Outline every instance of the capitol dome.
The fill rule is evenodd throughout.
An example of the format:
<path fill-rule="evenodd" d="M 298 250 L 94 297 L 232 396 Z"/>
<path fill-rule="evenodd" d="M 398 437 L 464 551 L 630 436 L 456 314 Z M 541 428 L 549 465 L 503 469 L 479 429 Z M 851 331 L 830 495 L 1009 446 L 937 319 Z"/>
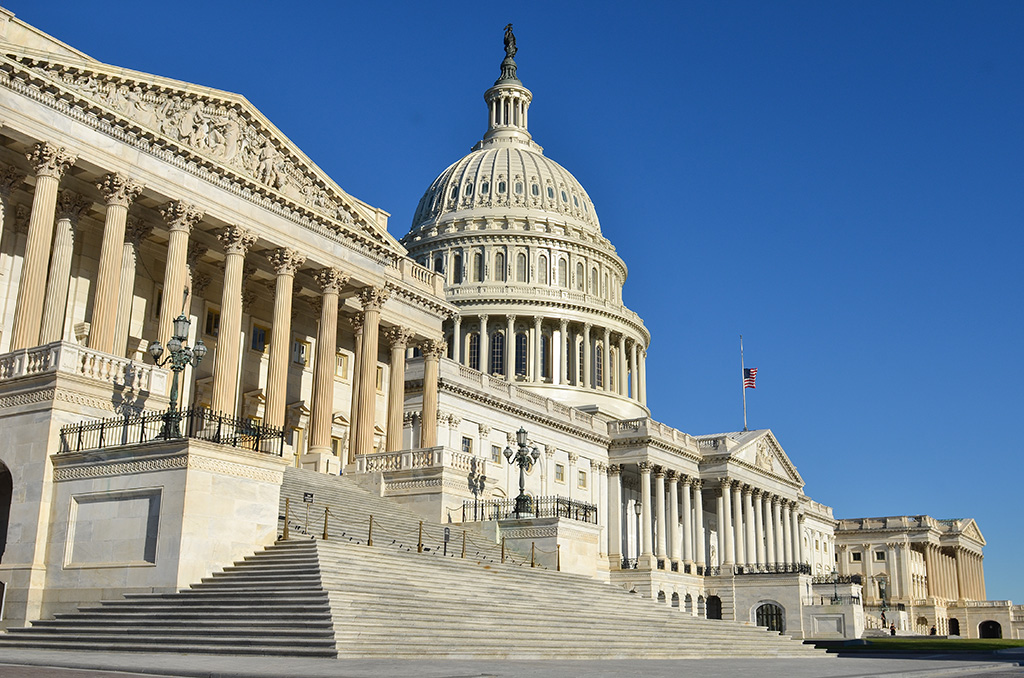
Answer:
<path fill-rule="evenodd" d="M 412 258 L 445 277 L 446 297 L 461 313 L 446 325 L 450 359 L 575 407 L 619 418 L 646 417 L 645 358 L 650 336 L 639 316 L 624 305 L 621 292 L 628 270 L 610 241 L 603 237 L 594 203 L 572 173 L 547 157 L 528 131 L 528 111 L 533 95 L 516 76 L 514 39 L 509 31 L 499 79 L 483 94 L 488 108 L 488 131 L 467 155 L 449 166 L 433 181 L 418 204 L 409 233 L 402 240 Z"/>

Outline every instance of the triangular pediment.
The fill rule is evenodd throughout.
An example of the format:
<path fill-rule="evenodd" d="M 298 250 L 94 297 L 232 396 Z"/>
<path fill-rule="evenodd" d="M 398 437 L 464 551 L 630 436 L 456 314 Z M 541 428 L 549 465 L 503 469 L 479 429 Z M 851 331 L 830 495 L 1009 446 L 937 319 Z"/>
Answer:
<path fill-rule="evenodd" d="M 982 544 L 986 543 L 984 538 L 974 519 L 966 519 L 961 526 L 961 533 L 966 537 Z"/>
<path fill-rule="evenodd" d="M 7 82 L 30 81 L 35 97 L 58 108 L 73 107 L 84 113 L 85 121 L 118 129 L 118 138 L 139 142 L 151 150 L 167 150 L 193 165 L 232 179 L 257 201 L 269 199 L 325 224 L 329 228 L 377 251 L 404 256 L 406 249 L 386 231 L 386 214 L 349 195 L 241 95 L 111 66 L 65 53 L 51 53 L 11 43 L 0 43 L 0 77 Z"/>
<path fill-rule="evenodd" d="M 728 461 L 781 480 L 803 486 L 803 480 L 770 429 L 721 434 L 714 436 L 698 436 L 698 441 L 719 441 L 715 448 L 720 450 L 724 447 L 728 453 Z M 712 446 L 701 446 L 706 449 Z"/>

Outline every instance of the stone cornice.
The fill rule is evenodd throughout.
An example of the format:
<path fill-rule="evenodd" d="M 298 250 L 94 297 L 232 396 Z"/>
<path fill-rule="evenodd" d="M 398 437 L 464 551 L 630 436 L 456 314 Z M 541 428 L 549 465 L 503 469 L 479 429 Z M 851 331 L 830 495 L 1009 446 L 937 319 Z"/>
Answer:
<path fill-rule="evenodd" d="M 0 56 L 0 85 L 54 109 L 90 127 L 220 187 L 324 236 L 383 263 L 405 254 L 404 248 L 366 213 L 368 208 L 349 196 L 241 96 L 88 61 L 55 63 L 49 59 L 16 54 L 8 47 L 6 55 Z"/>

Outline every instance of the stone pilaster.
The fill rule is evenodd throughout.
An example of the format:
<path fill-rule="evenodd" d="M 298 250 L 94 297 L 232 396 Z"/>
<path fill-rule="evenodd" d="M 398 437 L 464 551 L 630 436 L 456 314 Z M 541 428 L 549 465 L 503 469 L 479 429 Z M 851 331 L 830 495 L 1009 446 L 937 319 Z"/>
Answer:
<path fill-rule="evenodd" d="M 765 531 L 766 563 L 773 566 L 779 562 L 776 551 L 776 543 L 775 520 L 773 516 L 773 503 L 774 499 L 770 494 L 765 493 L 762 498 L 764 505 Z"/>
<path fill-rule="evenodd" d="M 703 523 L 703 496 L 702 491 L 703 485 L 703 481 L 694 478 L 692 485 L 694 496 L 693 527 L 694 536 L 693 543 L 695 551 L 694 558 L 697 566 L 702 567 L 705 565 L 705 533 Z"/>
<path fill-rule="evenodd" d="M 378 346 L 379 324 L 382 305 L 389 299 L 390 292 L 384 288 L 366 287 L 359 292 L 363 308 L 363 336 L 361 344 L 358 416 L 355 422 L 355 455 L 371 454 L 373 450 L 374 424 L 376 399 L 376 373 Z"/>
<path fill-rule="evenodd" d="M 610 329 L 605 327 L 603 331 L 603 336 L 601 353 L 602 361 L 602 378 L 600 386 L 604 391 L 611 391 L 612 387 L 610 356 Z"/>
<path fill-rule="evenodd" d="M 56 204 L 56 213 L 57 219 L 43 310 L 39 339 L 39 344 L 46 344 L 63 339 L 71 267 L 75 237 L 79 219 L 89 208 L 92 202 L 77 194 L 66 190 L 61 192 Z"/>
<path fill-rule="evenodd" d="M 2 240 L 5 224 L 13 215 L 11 196 L 13 190 L 21 185 L 25 178 L 25 174 L 12 166 L 7 166 L 0 169 L 0 243 Z"/>
<path fill-rule="evenodd" d="M 506 322 L 505 347 L 505 376 L 508 381 L 515 381 L 515 336 L 514 331 L 515 315 L 506 315 Z"/>
<path fill-rule="evenodd" d="M 582 367 L 583 383 L 584 388 L 591 388 L 593 371 L 592 364 L 592 350 L 591 333 L 592 325 L 589 323 L 584 323 L 583 352 L 583 361 L 584 363 Z"/>
<path fill-rule="evenodd" d="M 46 142 L 39 142 L 26 155 L 37 176 L 28 230 L 13 322 L 11 351 L 35 346 L 39 338 L 53 231 L 58 188 L 61 177 L 76 161 L 77 157 L 65 149 Z"/>
<path fill-rule="evenodd" d="M 652 522 L 651 499 L 651 481 L 652 465 L 648 462 L 640 462 L 638 465 L 640 473 L 641 495 L 640 558 L 645 561 L 644 565 L 650 568 L 652 556 Z"/>
<path fill-rule="evenodd" d="M 311 401 L 310 430 L 308 441 L 308 454 L 330 454 L 333 417 L 334 378 L 337 346 L 337 326 L 339 295 L 349 278 L 336 268 L 324 268 L 316 272 L 314 277 L 321 289 L 321 312 L 319 324 Z"/>
<path fill-rule="evenodd" d="M 131 322 L 137 262 L 140 252 L 141 244 L 152 230 L 152 225 L 138 218 L 128 217 L 126 225 L 125 241 L 122 246 L 122 254 L 117 319 L 115 328 L 114 353 L 128 356 L 127 345 Z M 184 312 L 189 313 L 187 307 Z"/>
<path fill-rule="evenodd" d="M 453 359 L 460 364 L 466 364 L 462 354 L 462 332 L 461 315 L 455 315 L 453 322 L 453 332 L 452 336 L 453 346 Z"/>
<path fill-rule="evenodd" d="M 646 385 L 647 381 L 646 376 L 646 349 L 642 349 L 639 354 L 639 378 L 640 403 L 646 405 L 647 400 L 646 389 Z"/>
<path fill-rule="evenodd" d="M 129 205 L 142 193 L 143 186 L 135 181 L 118 173 L 107 173 L 97 185 L 105 201 L 106 213 L 93 304 L 93 311 L 89 335 L 89 348 L 107 353 L 115 353 L 115 340 L 116 320 L 119 304 L 122 253 Z M 171 304 L 176 305 L 176 293 L 164 291 L 164 306 Z M 118 354 L 124 353 L 122 347 Z"/>
<path fill-rule="evenodd" d="M 433 447 L 437 445 L 437 423 L 439 360 L 447 348 L 444 342 L 435 340 L 427 340 L 421 344 L 420 348 L 424 359 L 424 379 L 423 386 L 421 428 L 421 447 Z"/>
<path fill-rule="evenodd" d="M 557 361 L 552 361 L 559 365 L 557 383 L 564 385 L 568 383 L 568 320 L 564 318 L 559 318 L 559 332 L 558 357 Z"/>
<path fill-rule="evenodd" d="M 359 414 L 358 408 L 359 400 L 359 386 L 361 370 L 360 363 L 362 351 L 363 323 L 363 312 L 357 312 L 349 319 L 353 329 L 354 341 L 354 354 L 353 359 L 350 404 L 348 449 L 347 463 L 355 463 L 355 439 L 354 434 L 356 422 Z"/>
<path fill-rule="evenodd" d="M 654 490 L 655 494 L 656 524 L 655 556 L 659 559 L 665 558 L 667 544 L 665 510 L 665 471 L 663 467 L 655 465 L 654 470 L 655 486 Z"/>
<path fill-rule="evenodd" d="M 745 563 L 748 568 L 752 568 L 759 564 L 756 557 L 755 530 L 752 496 L 753 487 L 745 484 L 742 489 L 743 507 L 743 518 L 745 542 Z"/>
<path fill-rule="evenodd" d="M 690 476 L 680 474 L 680 485 L 679 492 L 681 493 L 682 505 L 681 521 L 682 525 L 681 544 L 681 559 L 688 566 L 692 566 L 694 562 L 695 519 L 692 500 L 693 480 Z"/>
<path fill-rule="evenodd" d="M 409 331 L 401 327 L 393 327 L 385 335 L 390 347 L 390 372 L 387 415 L 386 438 L 386 451 L 393 451 L 401 450 L 403 446 L 402 442 L 404 403 L 405 369 L 405 355 L 410 335 Z"/>
<path fill-rule="evenodd" d="M 791 564 L 795 562 L 793 550 L 793 541 L 791 513 L 791 505 L 789 501 L 783 500 L 781 508 L 782 514 L 782 526 L 784 563 Z"/>
<path fill-rule="evenodd" d="M 292 307 L 294 288 L 294 276 L 305 262 L 305 256 L 294 250 L 287 248 L 278 248 L 268 253 L 268 259 L 276 274 L 274 293 L 273 321 L 271 331 L 266 396 L 264 408 L 264 421 L 268 426 L 280 427 L 284 425 L 287 400 L 287 379 L 290 360 Z"/>
<path fill-rule="evenodd" d="M 215 353 L 211 409 L 216 413 L 234 417 L 236 413 L 238 368 L 240 351 L 242 278 L 245 257 L 248 250 L 256 241 L 256 236 L 243 228 L 231 225 L 224 228 L 217 236 L 225 249 L 224 273 L 221 302 L 221 311 L 217 345 Z M 165 306 L 174 303 L 174 296 L 165 288 Z"/>
<path fill-rule="evenodd" d="M 533 316 L 534 328 L 534 342 L 533 340 L 534 349 L 533 353 L 534 363 L 532 381 L 538 383 L 543 381 L 543 373 L 541 360 L 542 356 L 541 346 L 543 342 L 542 325 L 542 317 L 538 316 Z"/>
<path fill-rule="evenodd" d="M 783 501 L 781 497 L 775 496 L 772 501 L 773 523 L 776 563 L 783 565 L 786 561 L 784 542 L 785 542 L 782 517 L 782 507 Z"/>
<path fill-rule="evenodd" d="M 622 519 L 621 465 L 612 464 L 608 466 L 609 487 L 608 510 L 608 544 L 607 549 L 611 565 L 614 570 L 621 566 L 622 556 Z"/>
<path fill-rule="evenodd" d="M 734 542 L 734 561 L 737 566 L 742 566 L 746 564 L 746 557 L 744 531 L 744 524 L 742 506 L 742 485 L 738 482 L 734 482 L 730 489 L 732 504 L 732 527 Z"/>
<path fill-rule="evenodd" d="M 669 469 L 666 473 L 669 495 L 668 499 L 669 511 L 667 532 L 669 537 L 668 554 L 671 561 L 678 564 L 682 558 L 678 505 L 679 505 L 678 488 L 678 473 Z"/>
<path fill-rule="evenodd" d="M 180 311 L 179 300 L 191 277 L 187 268 L 189 251 L 189 236 L 192 229 L 203 217 L 203 212 L 190 203 L 179 201 L 173 201 L 164 205 L 160 210 L 168 229 L 168 244 L 163 283 L 163 301 L 161 307 L 157 338 L 165 347 L 173 331 L 172 322 Z"/>
<path fill-rule="evenodd" d="M 765 541 L 764 522 L 763 503 L 762 499 L 763 491 L 759 488 L 754 488 L 753 493 L 754 523 L 755 529 L 755 558 L 757 566 L 762 567 L 766 564 Z"/>
<path fill-rule="evenodd" d="M 629 368 L 631 376 L 630 385 L 630 397 L 635 400 L 639 400 L 638 387 L 638 378 L 639 380 L 638 369 L 637 342 L 632 340 L 630 350 L 630 364 Z"/>
<path fill-rule="evenodd" d="M 618 354 L 617 367 L 619 377 L 616 392 L 623 396 L 628 396 L 628 362 L 626 354 L 626 344 L 625 335 L 620 333 L 618 343 Z"/>

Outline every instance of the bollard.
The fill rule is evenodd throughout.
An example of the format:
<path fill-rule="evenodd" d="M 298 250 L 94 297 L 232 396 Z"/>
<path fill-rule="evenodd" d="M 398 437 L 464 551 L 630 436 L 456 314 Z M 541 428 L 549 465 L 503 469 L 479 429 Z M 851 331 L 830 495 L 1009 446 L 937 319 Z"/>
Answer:
<path fill-rule="evenodd" d="M 373 530 L 373 518 L 372 513 L 369 517 L 369 522 L 368 533 L 367 546 L 373 546 L 373 540 L 372 536 Z"/>
<path fill-rule="evenodd" d="M 556 571 L 560 571 L 560 544 L 556 546 Z"/>
<path fill-rule="evenodd" d="M 328 524 L 329 508 L 325 506 L 324 513 L 324 518 L 323 535 L 322 537 L 324 541 L 328 540 Z"/>
<path fill-rule="evenodd" d="M 423 552 L 423 521 L 419 521 L 419 528 L 418 545 L 417 549 L 419 554 Z"/>
<path fill-rule="evenodd" d="M 505 538 L 503 535 L 501 542 L 501 562 L 504 563 L 505 561 Z"/>
<path fill-rule="evenodd" d="M 531 560 L 530 564 L 531 568 L 535 568 L 535 542 L 531 542 Z"/>
<path fill-rule="evenodd" d="M 467 532 L 463 531 L 462 538 L 462 551 L 461 556 L 464 560 L 465 557 L 466 551 L 466 533 Z"/>
<path fill-rule="evenodd" d="M 285 512 L 284 527 L 282 537 L 283 540 L 289 540 L 289 528 L 290 499 L 286 498 L 285 503 Z"/>

